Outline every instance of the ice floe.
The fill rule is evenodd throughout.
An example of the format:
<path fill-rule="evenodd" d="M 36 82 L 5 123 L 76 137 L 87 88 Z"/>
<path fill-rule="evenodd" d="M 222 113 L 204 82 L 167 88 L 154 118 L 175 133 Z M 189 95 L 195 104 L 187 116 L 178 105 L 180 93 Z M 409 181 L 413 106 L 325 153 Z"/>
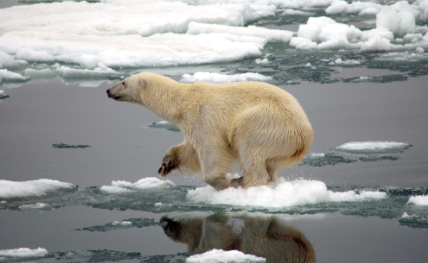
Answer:
<path fill-rule="evenodd" d="M 258 257 L 253 255 L 245 254 L 243 252 L 236 250 L 226 251 L 219 249 L 213 249 L 209 251 L 202 254 L 193 255 L 187 258 L 185 262 L 192 263 L 196 263 L 209 262 L 211 263 L 230 262 L 242 263 L 247 262 L 266 262 L 265 258 Z"/>
<path fill-rule="evenodd" d="M 147 177 L 149 178 L 144 178 L 134 183 L 132 183 L 125 181 L 117 180 L 119 181 L 112 181 L 112 184 L 108 186 L 104 186 L 100 187 L 100 190 L 107 193 L 111 193 L 115 194 L 120 193 L 129 193 L 148 189 L 161 188 L 167 188 L 175 186 L 173 182 L 169 180 L 161 180 L 157 178 L 151 177 Z"/>
<path fill-rule="evenodd" d="M 268 81 L 273 79 L 267 76 L 262 75 L 258 73 L 246 73 L 231 75 L 227 75 L 218 73 L 206 72 L 197 72 L 192 75 L 188 74 L 184 74 L 179 82 L 190 82 L 201 81 L 215 83 L 241 82 L 244 81 Z"/>
<path fill-rule="evenodd" d="M 279 178 L 276 182 L 263 186 L 251 187 L 247 189 L 237 188 L 228 188 L 221 191 L 217 191 L 213 188 L 209 186 L 198 188 L 188 191 L 187 198 L 191 201 L 216 205 L 220 204 L 240 206 L 275 208 L 297 206 L 314 204 L 318 203 L 335 202 L 352 202 L 370 200 L 375 200 L 387 198 L 387 194 L 383 192 L 373 191 L 363 191 L 357 192 L 353 191 L 339 192 L 335 192 L 328 190 L 324 182 L 317 181 L 303 180 L 287 181 L 283 178 Z"/>
<path fill-rule="evenodd" d="M 0 90 L 0 99 L 5 99 L 9 97 L 9 95 L 8 95 L 3 91 L 5 90 Z"/>
<path fill-rule="evenodd" d="M 412 146 L 411 144 L 400 142 L 376 141 L 366 141 L 364 142 L 352 142 L 346 143 L 337 147 L 333 148 L 333 150 L 349 153 L 356 154 L 373 154 L 396 153 L 400 153 Z"/>
<path fill-rule="evenodd" d="M 30 78 L 21 75 L 21 74 L 10 71 L 6 69 L 0 69 L 0 83 L 3 82 L 7 81 L 12 82 L 19 82 L 26 81 Z"/>
<path fill-rule="evenodd" d="M 23 198 L 31 196 L 42 196 L 58 190 L 72 190 L 77 189 L 77 186 L 73 184 L 49 179 L 37 179 L 39 180 L 23 181 L 21 182 L 5 180 L 0 180 L 0 198 Z"/>
<path fill-rule="evenodd" d="M 420 206 L 428 206 L 428 195 L 424 195 L 426 196 L 411 196 L 409 199 L 408 204 L 412 204 Z"/>
<path fill-rule="evenodd" d="M 43 257 L 49 253 L 46 249 L 40 247 L 36 249 L 25 248 L 9 249 L 0 250 L 0 255 L 1 257 L 14 258 L 28 258 L 39 257 Z"/>
<path fill-rule="evenodd" d="M 21 210 L 45 210 L 50 208 L 50 206 L 48 204 L 44 203 L 38 203 L 34 204 L 22 205 L 18 207 Z"/>
<path fill-rule="evenodd" d="M 198 34 L 221 33 L 226 33 L 234 35 L 243 36 L 259 37 L 265 39 L 270 42 L 280 41 L 285 42 L 289 42 L 292 36 L 293 36 L 293 32 L 285 30 L 280 30 L 270 29 L 252 26 L 244 27 L 236 27 L 221 25 L 202 24 L 202 23 L 191 22 L 188 29 L 187 34 Z"/>

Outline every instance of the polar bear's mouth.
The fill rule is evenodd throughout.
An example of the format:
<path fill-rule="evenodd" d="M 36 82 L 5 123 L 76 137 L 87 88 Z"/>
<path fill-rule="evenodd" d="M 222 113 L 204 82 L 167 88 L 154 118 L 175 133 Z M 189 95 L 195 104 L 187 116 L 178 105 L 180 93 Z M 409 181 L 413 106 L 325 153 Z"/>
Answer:
<path fill-rule="evenodd" d="M 122 97 L 119 95 L 115 95 L 110 92 L 110 90 L 105 91 L 107 92 L 109 98 L 111 98 L 115 100 L 118 100 Z"/>

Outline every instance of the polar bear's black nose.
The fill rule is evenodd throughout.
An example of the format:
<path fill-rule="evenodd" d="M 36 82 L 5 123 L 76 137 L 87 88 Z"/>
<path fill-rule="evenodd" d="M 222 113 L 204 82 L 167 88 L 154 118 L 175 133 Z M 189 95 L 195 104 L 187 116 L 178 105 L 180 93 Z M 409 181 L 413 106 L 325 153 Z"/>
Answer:
<path fill-rule="evenodd" d="M 110 90 L 108 90 L 110 89 L 106 90 L 106 92 L 109 96 L 110 94 Z"/>

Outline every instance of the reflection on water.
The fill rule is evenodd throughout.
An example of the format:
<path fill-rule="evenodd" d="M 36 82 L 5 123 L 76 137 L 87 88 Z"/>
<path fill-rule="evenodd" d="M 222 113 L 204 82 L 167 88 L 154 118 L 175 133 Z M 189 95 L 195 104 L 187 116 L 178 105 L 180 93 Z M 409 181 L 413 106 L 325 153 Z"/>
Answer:
<path fill-rule="evenodd" d="M 251 216 L 247 215 L 234 217 L 219 213 L 204 217 L 191 217 L 180 219 L 176 219 L 165 216 L 161 219 L 165 234 L 172 240 L 176 242 L 185 243 L 189 253 L 203 253 L 213 249 L 219 249 L 227 251 L 232 250 L 237 250 L 260 257 L 266 258 L 268 262 L 316 262 L 316 257 L 314 249 L 309 241 L 302 232 L 294 228 L 283 223 L 277 217 L 257 216 Z"/>

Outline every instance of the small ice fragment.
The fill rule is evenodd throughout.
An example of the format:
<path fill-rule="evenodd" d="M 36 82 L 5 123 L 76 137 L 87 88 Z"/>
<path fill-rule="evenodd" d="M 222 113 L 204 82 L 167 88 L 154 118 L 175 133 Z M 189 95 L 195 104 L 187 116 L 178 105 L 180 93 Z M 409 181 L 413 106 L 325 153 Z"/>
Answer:
<path fill-rule="evenodd" d="M 12 249 L 8 249 L 0 250 L 0 256 L 11 257 L 23 258 L 28 257 L 43 257 L 48 254 L 48 251 L 45 249 L 40 247 L 36 249 L 24 248 Z"/>
<path fill-rule="evenodd" d="M 402 152 L 412 146 L 411 144 L 399 142 L 377 141 L 367 141 L 363 142 L 352 142 L 346 143 L 335 148 L 332 150 L 340 151 L 348 153 L 361 154 L 370 154 L 391 153 L 395 153 Z"/>
<path fill-rule="evenodd" d="M 265 258 L 255 256 L 255 255 L 244 254 L 243 252 L 235 250 L 226 251 L 219 249 L 213 249 L 209 251 L 202 254 L 193 255 L 186 259 L 186 263 L 209 262 L 215 263 L 226 262 L 234 262 L 238 263 L 249 262 L 266 262 Z"/>
<path fill-rule="evenodd" d="M 159 203 L 155 203 L 155 206 L 162 206 L 163 205 L 162 202 L 157 202 Z"/>
<path fill-rule="evenodd" d="M 46 208 L 48 205 L 49 204 L 41 203 L 35 203 L 37 204 L 32 204 L 19 206 L 19 209 L 24 210 L 34 210 Z"/>
<path fill-rule="evenodd" d="M 308 63 L 304 66 L 307 67 L 311 67 L 312 66 L 311 63 Z"/>
<path fill-rule="evenodd" d="M 417 47 L 415 50 L 416 53 L 424 53 L 424 49 L 421 47 Z"/>
<path fill-rule="evenodd" d="M 232 82 L 253 81 L 268 81 L 272 79 L 271 77 L 265 76 L 258 73 L 247 73 L 231 75 L 227 75 L 218 73 L 204 72 L 197 72 L 192 75 L 188 74 L 184 74 L 179 82 L 190 82 L 201 81 L 215 83 L 228 83 Z"/>
<path fill-rule="evenodd" d="M 413 204 L 421 206 L 428 206 L 428 195 L 424 196 L 411 196 L 408 201 L 407 204 Z"/>
<path fill-rule="evenodd" d="M 269 62 L 270 61 L 266 58 L 262 59 L 255 59 L 255 63 L 258 64 L 268 64 Z"/>

